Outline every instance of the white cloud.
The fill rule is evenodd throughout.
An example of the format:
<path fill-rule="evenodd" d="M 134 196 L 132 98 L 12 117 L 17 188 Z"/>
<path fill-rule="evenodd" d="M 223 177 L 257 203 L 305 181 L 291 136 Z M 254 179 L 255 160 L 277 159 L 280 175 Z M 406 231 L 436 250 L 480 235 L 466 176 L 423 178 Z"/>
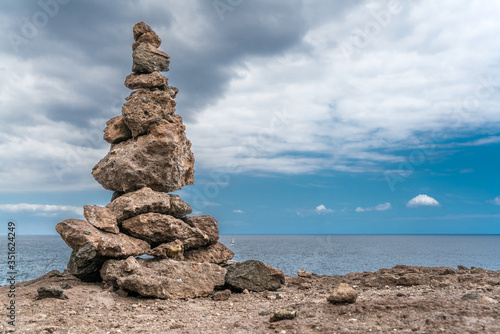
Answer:
<path fill-rule="evenodd" d="M 500 205 L 500 196 L 497 196 L 494 200 L 490 201 L 487 201 L 495 205 Z"/>
<path fill-rule="evenodd" d="M 376 211 L 384 211 L 392 209 L 391 203 L 389 202 L 385 202 L 387 203 L 380 204 L 374 207 L 370 207 L 366 208 L 358 207 L 355 209 L 355 212 L 359 212 Z"/>
<path fill-rule="evenodd" d="M 234 213 L 242 214 L 245 212 L 239 209 L 235 209 L 237 210 L 233 210 Z"/>
<path fill-rule="evenodd" d="M 407 207 L 432 206 L 435 207 L 441 206 L 439 202 L 433 198 L 429 196 L 424 194 L 421 194 L 413 198 L 407 203 Z"/>
<path fill-rule="evenodd" d="M 37 204 L 20 203 L 16 204 L 0 204 L 0 211 L 11 212 L 15 213 L 24 212 L 32 212 L 36 215 L 44 216 L 51 215 L 65 214 L 67 213 L 74 214 L 79 216 L 83 216 L 83 208 L 74 206 L 62 205 L 51 205 Z"/>
<path fill-rule="evenodd" d="M 315 208 L 315 212 L 320 215 L 329 213 L 333 213 L 335 211 L 327 208 L 322 204 Z"/>

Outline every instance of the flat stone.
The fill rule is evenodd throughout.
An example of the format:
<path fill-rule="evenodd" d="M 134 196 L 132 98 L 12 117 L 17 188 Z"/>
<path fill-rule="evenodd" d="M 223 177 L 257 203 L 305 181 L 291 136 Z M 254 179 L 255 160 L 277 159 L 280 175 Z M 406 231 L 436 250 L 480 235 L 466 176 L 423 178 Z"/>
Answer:
<path fill-rule="evenodd" d="M 106 127 L 104 130 L 104 134 L 103 139 L 107 142 L 111 144 L 115 144 L 132 138 L 132 134 L 130 130 L 126 124 L 123 116 L 118 116 L 111 119 L 106 122 Z"/>
<path fill-rule="evenodd" d="M 223 286 L 226 270 L 218 265 L 206 263 L 195 263 L 176 261 L 169 259 L 158 260 L 137 258 L 129 261 L 137 263 L 133 265 L 126 265 L 124 260 L 110 260 L 106 261 L 101 270 L 101 275 L 103 280 L 120 288 L 138 293 L 142 296 L 169 299 L 191 298 L 207 296 L 211 294 L 217 286 Z M 131 268 L 132 266 L 133 271 L 125 271 Z"/>
<path fill-rule="evenodd" d="M 345 283 L 340 283 L 340 284 L 336 286 L 333 290 L 332 294 L 328 297 L 327 296 L 327 301 L 333 304 L 344 304 L 355 303 L 356 300 L 358 295 L 356 291 L 349 285 Z"/>
<path fill-rule="evenodd" d="M 37 289 L 38 294 L 36 298 L 37 299 L 51 298 L 62 299 L 68 299 L 68 298 L 65 294 L 64 296 L 64 291 L 61 287 L 51 286 L 42 286 Z"/>
<path fill-rule="evenodd" d="M 140 135 L 146 134 L 150 126 L 157 123 L 161 120 L 166 119 L 175 112 L 175 106 L 176 104 L 169 94 L 161 90 L 156 90 L 154 91 L 142 88 L 130 94 L 122 108 L 122 114 L 124 118 L 124 121 L 131 132 L 134 138 Z"/>
<path fill-rule="evenodd" d="M 284 274 L 281 270 L 272 267 L 256 260 L 249 260 L 244 262 L 233 264 L 226 267 L 227 271 L 225 280 L 227 285 L 232 288 L 240 291 L 246 289 L 250 291 L 261 292 L 267 290 L 274 291 L 280 288 L 285 282 L 285 278 Z"/>
<path fill-rule="evenodd" d="M 184 253 L 184 260 L 187 261 L 205 263 L 211 263 L 220 264 L 232 259 L 234 257 L 234 253 L 222 243 L 218 242 L 209 246 L 191 250 Z"/>
<path fill-rule="evenodd" d="M 124 220 L 137 216 L 144 213 L 154 213 L 171 214 L 171 196 L 167 193 L 155 191 L 148 187 L 144 187 L 139 190 L 122 195 L 111 202 L 106 207 L 111 210 L 116 217 L 117 221 L 120 223 Z"/>
<path fill-rule="evenodd" d="M 56 225 L 55 229 L 61 236 L 68 246 L 75 250 L 77 250 L 89 243 L 91 243 L 96 252 L 97 256 L 120 258 L 125 258 L 132 255 L 136 256 L 145 254 L 150 248 L 149 244 L 145 241 L 137 239 L 122 233 L 115 234 L 102 231 L 96 228 L 85 220 L 69 219 L 61 222 Z"/>
<path fill-rule="evenodd" d="M 107 190 L 129 192 L 145 187 L 149 187 L 155 191 L 168 192 L 179 190 L 186 185 L 194 184 L 194 157 L 191 151 L 191 145 L 184 132 L 185 127 L 181 124 L 169 123 L 165 120 L 149 128 L 149 133 L 134 140 L 129 140 L 112 146 L 110 152 L 93 168 L 92 173 L 95 179 Z"/>
<path fill-rule="evenodd" d="M 99 206 L 93 205 L 94 206 L 84 205 L 84 216 L 89 223 L 101 230 L 108 232 L 117 234 L 119 231 L 116 218 L 112 211 L 106 207 Z"/>
<path fill-rule="evenodd" d="M 175 241 L 176 239 L 181 241 L 186 249 L 201 247 L 209 243 L 209 238 L 200 229 L 191 227 L 183 221 L 172 216 L 155 213 L 146 213 L 129 219 L 122 222 L 122 229 L 131 235 L 146 241 L 154 245 Z"/>
<path fill-rule="evenodd" d="M 137 89 L 146 88 L 157 88 L 165 90 L 168 86 L 168 78 L 158 72 L 154 72 L 150 73 L 132 73 L 126 77 L 125 83 L 124 83 L 126 87 L 133 90 Z"/>
<path fill-rule="evenodd" d="M 157 71 L 165 72 L 169 70 L 169 56 L 165 53 L 159 50 L 152 45 L 145 43 L 140 43 L 135 49 L 132 53 L 133 61 L 132 72 L 141 73 L 151 73 Z"/>

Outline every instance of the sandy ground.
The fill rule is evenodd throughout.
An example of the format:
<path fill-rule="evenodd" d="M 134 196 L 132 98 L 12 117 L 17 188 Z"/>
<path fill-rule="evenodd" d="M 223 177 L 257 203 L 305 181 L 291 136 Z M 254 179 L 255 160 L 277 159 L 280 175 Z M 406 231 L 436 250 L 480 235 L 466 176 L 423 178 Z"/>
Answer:
<path fill-rule="evenodd" d="M 0 322 L 0 332 L 33 333 L 298 333 L 385 333 L 389 332 L 416 333 L 500 333 L 500 271 L 486 271 L 478 268 L 471 270 L 462 269 L 411 267 L 398 266 L 391 269 L 383 269 L 376 272 L 354 273 L 343 276 L 287 277 L 285 286 L 275 292 L 253 293 L 234 293 L 225 301 L 214 301 L 211 297 L 183 300 L 165 300 L 127 296 L 103 287 L 101 283 L 84 283 L 67 274 L 62 274 L 16 284 L 16 329 L 7 323 L 8 286 L 0 288 L 2 315 Z M 334 287 L 342 281 L 356 288 L 359 296 L 354 304 L 336 305 L 328 303 L 326 299 Z M 42 286 L 64 286 L 67 299 L 48 298 L 37 300 L 37 289 Z M 284 307 L 291 307 L 298 312 L 295 319 L 270 322 L 270 316 L 274 311 Z"/>

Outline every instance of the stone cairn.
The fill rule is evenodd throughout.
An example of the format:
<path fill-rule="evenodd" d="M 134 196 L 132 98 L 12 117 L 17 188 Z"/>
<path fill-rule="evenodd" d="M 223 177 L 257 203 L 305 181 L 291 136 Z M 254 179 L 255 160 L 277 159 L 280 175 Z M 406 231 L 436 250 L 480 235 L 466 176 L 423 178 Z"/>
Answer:
<path fill-rule="evenodd" d="M 189 298 L 209 295 L 214 289 L 225 285 L 241 291 L 245 288 L 245 276 L 263 272 L 252 287 L 255 290 L 277 289 L 284 280 L 283 272 L 255 260 L 248 266 L 226 266 L 235 253 L 219 242 L 218 222 L 211 216 L 186 216 L 192 212 L 191 207 L 178 196 L 169 193 L 194 183 L 194 158 L 181 116 L 175 114 L 177 88 L 168 85 L 168 78 L 159 73 L 169 70 L 169 55 L 157 49 L 161 44 L 161 40 L 149 26 L 142 21 L 133 27 L 134 42 L 132 46 L 133 72 L 125 79 L 125 86 L 133 90 L 122 107 L 122 115 L 109 120 L 104 131 L 104 139 L 111 144 L 110 152 L 92 169 L 93 176 L 104 188 L 114 191 L 111 201 L 107 206 L 84 206 L 84 216 L 86 220 L 68 219 L 57 224 L 55 229 L 73 250 L 68 263 L 69 272 L 80 279 L 90 281 L 103 281 L 114 288 L 146 296 L 161 298 Z M 231 284 L 228 272 L 233 272 L 235 281 Z M 153 256 L 148 258 L 135 258 L 142 255 Z"/>

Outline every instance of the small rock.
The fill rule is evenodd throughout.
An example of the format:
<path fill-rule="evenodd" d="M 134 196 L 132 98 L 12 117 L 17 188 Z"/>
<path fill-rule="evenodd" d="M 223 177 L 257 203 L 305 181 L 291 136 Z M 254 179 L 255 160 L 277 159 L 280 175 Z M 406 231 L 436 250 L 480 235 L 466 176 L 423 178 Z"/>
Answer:
<path fill-rule="evenodd" d="M 469 268 L 466 268 L 468 267 L 461 265 L 459 265 L 457 266 L 458 270 L 469 270 Z"/>
<path fill-rule="evenodd" d="M 285 278 L 284 273 L 280 270 L 272 267 L 256 260 L 250 260 L 243 262 L 234 264 L 226 267 L 227 271 L 225 280 L 227 285 L 240 291 L 246 289 L 257 292 L 261 292 L 265 290 L 275 291 L 280 288 L 283 283 L 285 283 Z"/>
<path fill-rule="evenodd" d="M 301 269 L 299 271 L 298 269 L 297 276 L 301 277 L 310 278 L 312 277 L 312 273 L 305 271 L 307 270 Z"/>
<path fill-rule="evenodd" d="M 128 292 L 123 289 L 121 289 L 121 288 L 116 291 L 116 292 L 119 296 L 126 297 L 128 296 Z"/>
<path fill-rule="evenodd" d="M 332 303 L 333 304 L 338 304 L 355 303 L 355 302 L 357 298 L 357 293 L 352 287 L 345 283 L 341 283 L 333 289 L 333 293 L 327 298 L 328 302 Z"/>
<path fill-rule="evenodd" d="M 63 289 L 61 287 L 49 286 L 42 286 L 37 289 L 38 295 L 35 299 L 53 298 L 62 299 L 68 299 L 68 298 L 64 293 Z"/>
<path fill-rule="evenodd" d="M 158 72 L 151 73 L 147 73 L 143 74 L 133 73 L 127 76 L 124 84 L 128 88 L 133 90 L 143 88 L 158 88 L 164 90 L 168 85 L 168 78 Z"/>
<path fill-rule="evenodd" d="M 302 283 L 298 284 L 298 286 L 297 286 L 299 290 L 306 290 L 312 288 L 312 284 L 307 282 Z"/>
<path fill-rule="evenodd" d="M 276 295 L 276 299 L 283 299 L 283 295 L 281 293 L 277 293 Z"/>
<path fill-rule="evenodd" d="M 496 304 L 498 302 L 494 299 L 486 296 L 481 296 L 480 301 L 486 303 L 492 304 Z"/>
<path fill-rule="evenodd" d="M 291 319 L 295 318 L 297 315 L 297 311 L 290 307 L 286 307 L 288 308 L 283 308 L 276 311 L 272 314 L 270 318 L 270 322 L 274 322 L 282 320 Z"/>
<path fill-rule="evenodd" d="M 231 291 L 228 289 L 224 290 L 215 292 L 212 298 L 216 301 L 224 301 L 228 300 L 231 294 Z"/>
<path fill-rule="evenodd" d="M 478 267 L 471 267 L 470 273 L 473 274 L 482 274 L 486 272 L 486 270 L 482 268 Z"/>
<path fill-rule="evenodd" d="M 245 289 L 241 292 L 244 294 L 249 294 L 249 290 L 247 289 Z"/>
<path fill-rule="evenodd" d="M 466 294 L 461 297 L 461 300 L 466 300 L 464 301 L 471 300 L 477 300 L 482 296 L 478 296 L 480 295 L 469 293 L 471 294 Z"/>
<path fill-rule="evenodd" d="M 71 289 L 72 287 L 70 284 L 66 283 L 62 283 L 61 286 L 62 289 Z"/>

